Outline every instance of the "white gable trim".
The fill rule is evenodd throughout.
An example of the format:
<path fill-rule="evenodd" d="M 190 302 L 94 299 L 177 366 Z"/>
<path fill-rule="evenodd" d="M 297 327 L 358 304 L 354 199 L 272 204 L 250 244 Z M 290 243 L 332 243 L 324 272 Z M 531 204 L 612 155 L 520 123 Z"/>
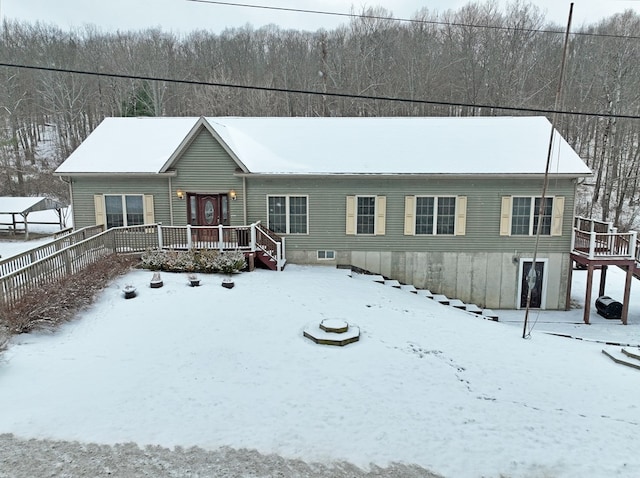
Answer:
<path fill-rule="evenodd" d="M 244 173 L 249 173 L 248 169 L 231 148 L 227 144 L 204 117 L 200 117 L 193 127 L 174 152 L 160 169 L 160 173 L 165 173 L 168 169 L 172 167 L 178 159 L 184 152 L 199 133 L 204 127 L 220 144 L 238 166 Z"/>

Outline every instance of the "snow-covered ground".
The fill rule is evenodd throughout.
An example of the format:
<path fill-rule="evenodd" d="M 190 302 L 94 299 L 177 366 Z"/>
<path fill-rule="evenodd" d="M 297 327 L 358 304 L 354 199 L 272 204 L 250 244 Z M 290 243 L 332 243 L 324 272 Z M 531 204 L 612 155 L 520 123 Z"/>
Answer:
<path fill-rule="evenodd" d="M 547 335 L 545 329 L 595 339 L 640 343 L 640 300 L 632 303 L 630 325 L 593 316 L 593 326 L 580 325 L 582 310 L 531 314 L 535 325 L 530 339 L 521 339 L 523 311 L 500 311 L 502 322 L 486 321 L 408 292 L 349 276 L 346 270 L 289 265 L 283 273 L 260 270 L 235 276 L 235 289 L 221 288 L 221 275 L 202 275 L 202 287 L 188 287 L 186 275 L 162 273 L 164 288 L 150 289 L 151 271 L 133 271 L 110 285 L 91 308 L 56 333 L 17 336 L 0 361 L 0 432 L 27 438 L 44 438 L 108 444 L 130 442 L 146 445 L 244 448 L 315 462 L 347 461 L 362 467 L 398 462 L 418 465 L 448 477 L 575 477 L 640 476 L 640 458 L 636 450 L 640 413 L 637 398 L 639 371 L 616 364 L 601 353 L 604 344 Z M 343 348 L 318 345 L 303 337 L 302 331 L 327 318 L 340 318 L 360 327 L 362 340 Z M 574 299 L 582 302 L 585 271 L 575 271 Z M 622 276 L 611 267 L 609 295 L 620 298 L 617 288 Z M 139 296 L 124 301 L 122 287 L 135 284 Z"/>
<path fill-rule="evenodd" d="M 21 253 L 25 251 L 45 244 L 52 241 L 52 237 L 39 237 L 41 238 L 25 241 L 24 239 L 18 238 L 11 240 L 0 240 L 0 258 L 5 259 Z"/>

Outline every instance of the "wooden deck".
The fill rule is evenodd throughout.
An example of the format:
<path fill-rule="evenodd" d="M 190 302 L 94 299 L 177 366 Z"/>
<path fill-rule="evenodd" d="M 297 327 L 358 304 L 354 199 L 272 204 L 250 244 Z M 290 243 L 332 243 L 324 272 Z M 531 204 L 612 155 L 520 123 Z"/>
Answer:
<path fill-rule="evenodd" d="M 250 225 L 236 227 L 228 226 L 200 227 L 193 226 L 171 227 L 158 224 L 113 228 L 104 230 L 103 226 L 94 226 L 64 235 L 44 245 L 5 259 L 0 259 L 0 308 L 12 308 L 26 293 L 79 271 L 110 254 L 141 253 L 151 249 L 214 249 L 220 251 L 239 251 L 251 256 L 273 270 L 281 271 L 286 263 L 284 240 L 258 222 Z"/>
<path fill-rule="evenodd" d="M 576 216 L 572 235 L 571 266 L 569 270 L 567 293 L 567 305 L 570 301 L 573 263 L 579 264 L 588 270 L 583 321 L 589 325 L 591 302 L 593 273 L 594 269 L 601 269 L 600 283 L 598 297 L 605 295 L 606 281 L 606 274 L 608 266 L 616 266 L 622 268 L 627 273 L 623 303 L 622 319 L 623 324 L 627 324 L 628 311 L 631 283 L 633 277 L 640 278 L 640 247 L 636 231 L 621 233 L 610 223 L 595 220 Z"/>

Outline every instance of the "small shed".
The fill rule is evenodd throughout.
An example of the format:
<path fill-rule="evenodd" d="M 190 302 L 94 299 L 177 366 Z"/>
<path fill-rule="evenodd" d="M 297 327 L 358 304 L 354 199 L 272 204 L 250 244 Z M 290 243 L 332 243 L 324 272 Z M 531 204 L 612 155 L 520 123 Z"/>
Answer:
<path fill-rule="evenodd" d="M 20 233 L 25 233 L 25 240 L 29 239 L 29 224 L 58 224 L 62 230 L 64 226 L 64 221 L 63 210 L 67 207 L 63 204 L 50 198 L 42 197 L 0 197 L 0 227 L 7 227 L 13 234 Z M 29 223 L 28 219 L 29 213 L 46 210 L 55 210 L 58 217 L 58 222 L 43 222 L 41 221 Z"/>

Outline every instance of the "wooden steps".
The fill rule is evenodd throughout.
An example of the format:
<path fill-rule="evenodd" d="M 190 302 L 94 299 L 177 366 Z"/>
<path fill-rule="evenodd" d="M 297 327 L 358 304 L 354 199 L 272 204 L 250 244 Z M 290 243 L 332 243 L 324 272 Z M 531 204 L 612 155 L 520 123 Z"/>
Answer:
<path fill-rule="evenodd" d="M 462 310 L 466 310 L 466 304 L 460 300 L 458 299 L 451 299 L 449 302 L 449 306 Z"/>
<path fill-rule="evenodd" d="M 465 310 L 468 312 L 475 314 L 481 315 L 482 313 L 482 309 L 475 304 L 466 304 Z"/>
<path fill-rule="evenodd" d="M 395 280 L 385 280 L 384 283 L 384 285 L 400 289 L 401 287 L 401 285 L 399 281 Z"/>
<path fill-rule="evenodd" d="M 417 293 L 417 289 L 412 285 L 401 285 L 400 288 L 401 290 L 413 293 Z"/>
<path fill-rule="evenodd" d="M 381 275 L 365 273 L 360 268 L 357 271 L 351 270 L 350 277 L 361 280 L 366 280 L 379 283 L 400 290 L 418 295 L 418 296 L 434 300 L 442 305 L 449 306 L 468 313 L 468 314 L 492 321 L 498 321 L 498 315 L 490 309 L 483 309 L 475 304 L 468 304 L 458 299 L 452 299 L 443 294 L 435 294 L 427 289 L 418 289 L 414 286 L 410 284 L 405 284 L 393 279 L 387 279 Z"/>
<path fill-rule="evenodd" d="M 499 317 L 498 316 L 493 310 L 489 309 L 483 309 L 481 315 L 489 320 L 498 321 Z"/>
<path fill-rule="evenodd" d="M 276 260 L 267 254 L 263 252 L 257 251 L 255 254 L 255 258 L 264 266 L 269 269 L 275 271 L 278 269 Z"/>
<path fill-rule="evenodd" d="M 431 298 L 434 300 L 443 305 L 449 305 L 450 300 L 446 295 L 440 294 L 436 294 Z"/>

